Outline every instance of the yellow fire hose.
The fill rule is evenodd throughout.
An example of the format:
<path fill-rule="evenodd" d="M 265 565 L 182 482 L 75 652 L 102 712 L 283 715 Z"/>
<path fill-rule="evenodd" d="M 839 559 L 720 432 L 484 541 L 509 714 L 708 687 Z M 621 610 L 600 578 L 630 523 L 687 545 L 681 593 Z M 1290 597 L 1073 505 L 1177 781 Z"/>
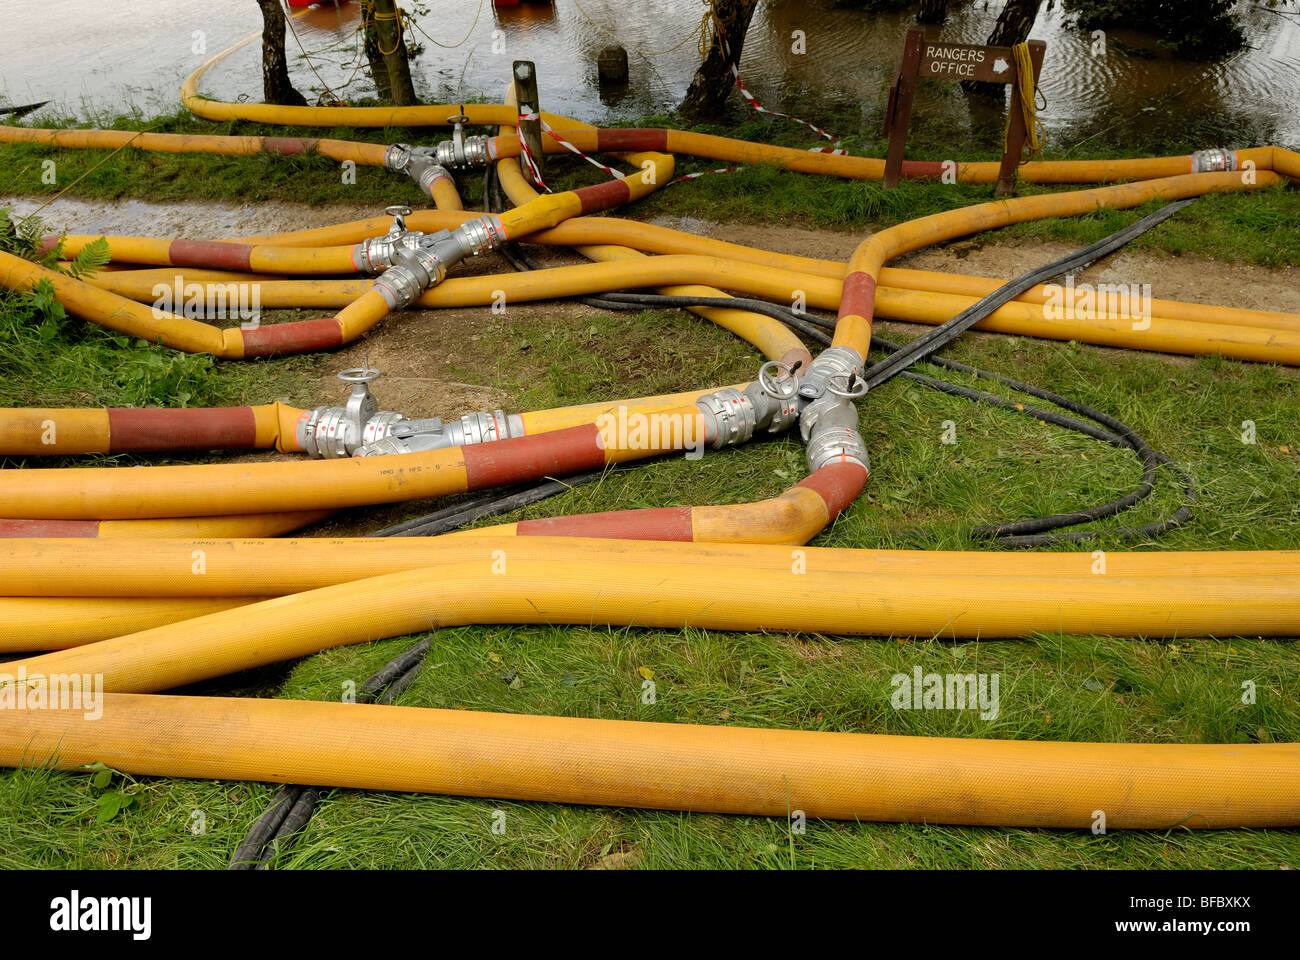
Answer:
<path fill-rule="evenodd" d="M 1087 829 L 1103 809 L 1108 828 L 1154 829 L 1288 826 L 1300 823 L 1300 744 L 1195 745 L 1074 743 L 913 737 L 620 721 L 304 701 L 107 694 L 96 720 L 72 710 L 22 711 L 0 726 L 0 764 L 75 769 L 96 761 L 133 775 L 279 782 L 526 800 L 785 817 L 798 810 L 809 818 Z"/>
<path fill-rule="evenodd" d="M 806 572 L 794 573 L 790 548 L 766 545 L 666 543 L 570 538 L 473 538 L 443 539 L 439 561 L 427 566 L 326 586 L 7 664 L 8 675 L 96 674 L 110 691 L 155 692 L 336 647 L 451 626 L 480 623 L 603 624 L 652 627 L 959 638 L 1018 637 L 1044 631 L 1151 637 L 1210 635 L 1292 635 L 1300 629 L 1300 577 L 1283 574 L 1163 575 L 1156 594 L 1150 577 L 1083 573 L 1053 576 L 872 572 L 870 560 L 839 558 L 849 569 L 822 567 L 824 549 L 804 547 Z M 209 596 L 219 587 L 208 579 L 217 557 L 239 550 L 239 541 L 180 542 L 169 540 L 114 543 L 125 557 L 156 546 L 165 557 L 191 545 L 183 564 L 165 568 L 151 558 L 139 558 L 132 596 L 165 596 L 167 576 Z M 276 582 L 295 576 L 293 566 L 264 581 L 243 574 L 236 593 L 282 589 Z M 74 593 L 83 597 L 97 589 L 96 578 L 83 576 Z"/>

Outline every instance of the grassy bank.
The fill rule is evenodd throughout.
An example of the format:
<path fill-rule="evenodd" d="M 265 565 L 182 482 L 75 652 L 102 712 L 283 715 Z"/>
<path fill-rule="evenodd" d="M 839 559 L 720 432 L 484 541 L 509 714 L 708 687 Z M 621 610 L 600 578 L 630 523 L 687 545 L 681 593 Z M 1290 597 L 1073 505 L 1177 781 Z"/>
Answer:
<path fill-rule="evenodd" d="M 1153 642 L 1047 633 L 1017 641 L 974 642 L 621 628 L 484 626 L 439 630 L 423 674 L 397 701 L 407 705 L 576 716 L 940 736 L 1092 741 L 1245 743 L 1300 740 L 1300 650 L 1294 641 L 1195 637 Z M 283 867 L 926 867 L 1300 868 L 1300 830 L 1114 833 L 813 822 L 799 835 L 785 821 L 338 790 L 328 793 Z M 1192 521 L 1144 549 L 1300 549 L 1300 380 L 1297 371 L 1210 358 L 1195 361 L 997 335 L 967 334 L 947 355 L 1072 396 L 1120 417 L 1193 474 L 1201 496 Z M 1020 415 L 893 380 L 862 404 L 862 425 L 874 465 L 867 491 L 815 544 L 864 547 L 917 545 L 896 532 L 921 528 L 925 547 L 961 547 L 969 525 L 1056 512 L 1117 497 L 1136 484 L 1140 471 L 1132 455 Z M 439 314 L 447 333 L 432 344 L 417 342 L 415 314 L 393 317 L 369 337 L 429 350 L 428 377 L 498 386 L 513 411 L 735 381 L 752 376 L 760 357 L 723 330 L 679 312 L 607 313 L 576 305 L 551 308 L 520 305 L 499 316 L 486 309 Z M 222 867 L 274 791 L 262 784 L 115 777 L 107 789 L 83 774 L 0 772 L 0 867 Z M 0 405 L 319 403 L 318 377 L 360 359 L 365 343 L 339 354 L 227 364 L 181 355 L 54 315 L 34 297 L 0 292 Z M 336 166 L 319 158 L 241 159 L 145 156 L 125 151 L 77 184 L 88 195 L 186 198 L 371 202 L 415 201 L 414 188 L 380 171 L 359 171 L 357 186 L 339 185 Z M 894 193 L 761 169 L 670 188 L 629 212 L 864 227 L 983 197 L 977 189 L 917 185 Z M 633 507 L 742 502 L 773 496 L 804 475 L 802 444 L 784 437 L 692 461 L 671 459 L 606 478 L 501 520 Z M 199 685 L 202 693 L 334 700 L 415 640 L 411 636 L 337 650 Z M 1295 263 L 1294 235 L 1281 245 L 1283 260 L 1264 259 L 1267 218 L 1295 212 L 1294 191 L 1205 199 L 1178 216 L 1205 216 L 1203 229 L 1219 231 L 1220 254 L 1254 262 Z M 892 675 L 922 671 L 998 673 L 1001 711 L 986 721 L 973 711 L 895 711 L 890 705 Z M 435 508 L 426 503 L 345 512 L 315 532 L 356 534 Z M 1103 526 L 1149 522 L 1183 502 L 1177 483 L 1163 475 L 1155 496 Z M 1029 236 L 1094 240 L 1136 212 L 1079 219 Z M 61 185 L 95 162 L 91 153 L 59 152 Z M 47 152 L 4 147 L 24 178 Z M 176 131 L 270 131 L 170 118 Z M 126 809 L 104 818 L 104 789 L 133 797 Z M 1086 549 L 1132 549 L 1135 545 L 1107 535 Z M 640 702 L 645 672 L 658 684 L 655 704 Z M 1173 222 L 1150 235 L 1152 243 L 1177 243 Z M 913 329 L 881 323 L 881 335 L 906 341 Z M 0 181 L 0 193 L 34 193 L 17 180 Z M 750 192 L 750 187 L 788 181 L 791 189 Z M 506 812 L 504 835 L 491 831 L 496 810 Z M 1256 425 L 1255 443 L 1241 440 L 1244 420 Z M 576 165 L 556 168 L 575 180 L 588 174 Z M 784 136 L 764 124 L 741 133 Z M 1256 685 L 1255 702 L 1241 700 L 1245 682 Z M 1186 243 L 1202 242 L 1189 219 Z"/>

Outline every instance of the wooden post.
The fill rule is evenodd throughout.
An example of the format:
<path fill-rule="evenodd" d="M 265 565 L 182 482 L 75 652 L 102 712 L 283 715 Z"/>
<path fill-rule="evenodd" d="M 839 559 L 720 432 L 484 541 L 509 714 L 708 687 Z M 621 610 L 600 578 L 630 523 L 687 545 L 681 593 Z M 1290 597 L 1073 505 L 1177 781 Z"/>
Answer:
<path fill-rule="evenodd" d="M 408 58 L 397 10 L 396 0 L 373 0 L 376 37 L 381 53 L 385 60 L 393 103 L 400 106 L 418 104 L 411 77 Z"/>
<path fill-rule="evenodd" d="M 916 87 L 924 34 L 920 29 L 912 28 L 907 31 L 903 57 L 899 72 L 889 98 L 885 120 L 885 132 L 890 138 L 882 186 L 887 189 L 896 187 L 899 183 L 907 133 Z"/>
<path fill-rule="evenodd" d="M 537 168 L 538 178 L 544 177 L 545 168 L 537 80 L 535 64 L 530 61 L 514 61 L 513 68 L 514 84 L 519 117 L 518 124 L 519 134 L 527 148 Z M 536 181 L 528 164 L 521 163 L 525 178 L 534 188 L 542 188 L 542 184 Z"/>
<path fill-rule="evenodd" d="M 1022 155 L 1027 134 L 1017 73 L 1013 83 L 1009 107 L 1007 143 L 1000 167 L 998 181 L 995 191 L 995 199 L 1009 196 L 1014 192 L 1016 173 Z M 1029 50 L 1033 67 L 1034 85 L 1036 90 L 1046 45 L 1041 41 L 1029 41 Z"/>

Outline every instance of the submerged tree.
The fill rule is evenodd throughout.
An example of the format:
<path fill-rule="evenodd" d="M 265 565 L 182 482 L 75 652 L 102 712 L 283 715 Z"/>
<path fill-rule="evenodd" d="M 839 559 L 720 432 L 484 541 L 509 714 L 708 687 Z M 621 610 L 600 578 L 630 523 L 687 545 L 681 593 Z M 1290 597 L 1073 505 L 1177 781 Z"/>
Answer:
<path fill-rule="evenodd" d="M 1035 22 L 1042 0 L 1007 0 L 986 43 L 995 46 L 1013 46 L 1026 40 Z M 963 88 L 970 92 L 997 99 L 1001 99 L 1007 89 L 1007 85 L 967 80 L 962 82 Z"/>
<path fill-rule="evenodd" d="M 947 14 L 947 0 L 921 0 L 916 17 L 917 22 L 922 24 L 941 25 L 945 22 Z"/>
<path fill-rule="evenodd" d="M 692 81 L 680 108 L 682 114 L 695 119 L 713 118 L 720 115 L 733 85 L 732 66 L 738 65 L 745 37 L 757 0 L 713 0 L 712 11 L 718 23 L 708 25 L 712 41 Z M 717 32 L 719 23 L 727 41 L 725 47 Z"/>
<path fill-rule="evenodd" d="M 306 100 L 292 85 L 288 74 L 285 47 L 286 20 L 279 0 L 257 0 L 264 22 L 262 38 L 263 97 L 266 103 L 284 105 L 306 105 Z"/>

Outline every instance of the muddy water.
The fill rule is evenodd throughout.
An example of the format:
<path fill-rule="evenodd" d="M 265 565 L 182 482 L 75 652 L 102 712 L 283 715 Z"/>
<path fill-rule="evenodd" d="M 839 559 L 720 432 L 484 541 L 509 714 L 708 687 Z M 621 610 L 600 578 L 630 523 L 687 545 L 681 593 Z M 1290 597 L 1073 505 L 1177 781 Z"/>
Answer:
<path fill-rule="evenodd" d="M 567 0 L 495 10 L 489 0 L 407 0 L 429 11 L 414 19 L 423 51 L 413 64 L 422 96 L 440 101 L 499 96 L 513 59 L 536 59 L 545 107 L 598 123 L 664 109 L 681 99 L 695 64 L 700 0 Z M 1059 7 L 1042 10 L 1032 36 L 1048 43 L 1042 87 L 1048 106 L 1041 116 L 1057 143 L 1072 143 L 1100 133 L 1111 142 L 1146 132 L 1173 134 L 1194 129 L 1231 146 L 1269 141 L 1300 147 L 1300 21 L 1251 5 L 1243 7 L 1250 48 L 1221 62 L 1202 64 L 1173 60 L 1142 35 L 1111 31 L 1101 54 L 1092 36 L 1067 27 Z M 85 117 L 137 108 L 145 114 L 177 107 L 179 83 L 203 60 L 260 27 L 256 6 L 246 0 L 5 0 L 0 32 L 0 104 L 55 100 L 32 120 L 55 113 Z M 873 15 L 833 8 L 830 0 L 764 0 L 755 15 L 741 65 L 746 83 L 767 106 L 798 113 L 803 89 L 862 104 L 864 116 L 876 110 L 898 59 L 910 14 Z M 359 97 L 374 94 L 357 49 L 358 5 L 318 6 L 292 22 L 299 41 L 313 55 L 308 62 L 291 35 L 288 46 L 294 83 L 309 96 Z M 260 97 L 258 45 L 251 44 L 213 69 L 202 84 L 204 94 L 225 99 Z M 940 36 L 949 41 L 983 42 L 1001 5 L 976 0 L 959 5 Z M 964 121 L 981 110 L 951 85 L 925 84 L 916 111 Z M 625 90 L 600 92 L 595 81 L 595 54 L 612 41 L 629 50 L 631 82 Z M 793 52 L 792 34 L 803 30 L 807 52 Z"/>

